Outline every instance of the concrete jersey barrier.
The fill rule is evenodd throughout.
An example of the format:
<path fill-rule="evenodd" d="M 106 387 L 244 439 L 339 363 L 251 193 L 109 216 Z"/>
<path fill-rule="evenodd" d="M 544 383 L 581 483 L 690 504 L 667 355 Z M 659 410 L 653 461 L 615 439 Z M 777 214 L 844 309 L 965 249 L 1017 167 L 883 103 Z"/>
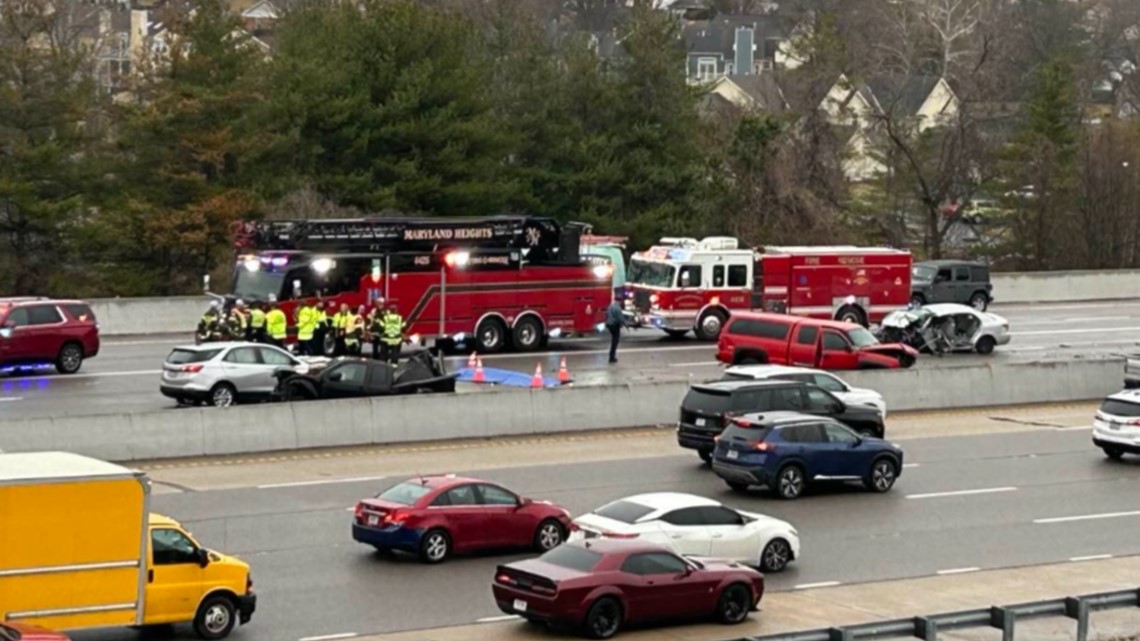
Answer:
<path fill-rule="evenodd" d="M 258 453 L 309 448 L 517 436 L 675 423 L 688 382 L 680 380 L 644 384 L 570 387 L 547 390 L 495 390 L 480 394 L 428 395 L 235 407 L 228 409 L 182 409 L 118 415 L 49 417 L 0 422 L 0 450 L 11 452 L 63 450 L 115 461 Z M 1097 399 L 1120 387 L 1123 365 L 1122 358 L 845 373 L 850 383 L 882 392 L 891 411 L 957 408 Z"/>
<path fill-rule="evenodd" d="M 1093 271 L 998 273 L 992 275 L 995 299 L 1000 304 L 1013 304 L 1124 299 L 1140 299 L 1140 270 L 1103 270 Z M 169 297 L 98 299 L 90 301 L 101 326 L 101 333 L 106 336 L 182 333 L 192 333 L 199 319 L 211 301 L 207 296 L 195 297 Z"/>

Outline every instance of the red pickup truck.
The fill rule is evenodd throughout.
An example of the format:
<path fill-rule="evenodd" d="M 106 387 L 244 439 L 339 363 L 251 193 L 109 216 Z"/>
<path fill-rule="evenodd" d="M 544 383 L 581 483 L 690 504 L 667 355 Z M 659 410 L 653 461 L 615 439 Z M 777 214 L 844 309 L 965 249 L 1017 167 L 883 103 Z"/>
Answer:
<path fill-rule="evenodd" d="M 882 344 L 865 328 L 858 324 L 781 314 L 739 312 L 733 314 L 719 339 L 717 359 L 726 364 L 773 364 L 811 367 L 829 370 L 877 369 L 909 368 L 916 361 L 918 352 L 909 346 L 898 344 Z"/>

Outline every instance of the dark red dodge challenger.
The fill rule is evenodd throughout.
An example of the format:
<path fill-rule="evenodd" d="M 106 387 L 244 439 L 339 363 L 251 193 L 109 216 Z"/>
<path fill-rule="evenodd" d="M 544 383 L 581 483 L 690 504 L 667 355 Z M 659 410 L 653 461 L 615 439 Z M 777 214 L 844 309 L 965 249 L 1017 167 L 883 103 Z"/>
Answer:
<path fill-rule="evenodd" d="M 740 623 L 757 608 L 764 591 L 764 579 L 758 571 L 735 563 L 683 558 L 655 544 L 630 540 L 594 539 L 561 545 L 538 558 L 498 566 L 492 587 L 498 607 L 505 613 L 519 615 L 532 622 L 580 627 L 587 636 L 597 639 L 611 638 L 625 624 L 713 618 L 728 624 Z"/>

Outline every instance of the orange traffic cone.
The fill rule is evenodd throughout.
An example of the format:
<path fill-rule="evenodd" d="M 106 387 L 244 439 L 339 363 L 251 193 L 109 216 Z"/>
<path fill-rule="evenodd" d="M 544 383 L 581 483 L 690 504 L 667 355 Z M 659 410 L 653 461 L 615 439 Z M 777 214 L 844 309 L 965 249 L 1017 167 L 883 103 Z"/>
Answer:
<path fill-rule="evenodd" d="M 571 382 L 571 377 L 567 367 L 566 358 L 562 356 L 558 373 L 558 379 L 560 383 L 565 384 Z"/>
<path fill-rule="evenodd" d="M 534 376 L 532 377 L 531 388 L 542 388 L 545 386 L 543 377 L 542 372 L 541 363 L 536 364 L 536 368 Z"/>
<path fill-rule="evenodd" d="M 475 362 L 474 375 L 473 373 L 472 381 L 476 383 L 481 383 L 485 381 L 485 377 L 484 373 L 483 366 L 481 359 L 476 359 Z"/>
<path fill-rule="evenodd" d="M 467 368 L 472 369 L 476 368 L 477 364 L 477 354 L 473 351 L 471 354 L 467 363 Z"/>

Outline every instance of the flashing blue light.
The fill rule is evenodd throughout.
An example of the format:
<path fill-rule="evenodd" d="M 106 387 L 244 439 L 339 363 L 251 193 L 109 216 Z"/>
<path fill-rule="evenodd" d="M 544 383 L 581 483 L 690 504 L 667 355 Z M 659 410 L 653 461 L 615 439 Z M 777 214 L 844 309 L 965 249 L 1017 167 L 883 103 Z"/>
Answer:
<path fill-rule="evenodd" d="M 288 261 L 288 257 L 274 257 L 271 262 L 272 266 L 277 267 L 281 267 L 287 265 Z"/>

